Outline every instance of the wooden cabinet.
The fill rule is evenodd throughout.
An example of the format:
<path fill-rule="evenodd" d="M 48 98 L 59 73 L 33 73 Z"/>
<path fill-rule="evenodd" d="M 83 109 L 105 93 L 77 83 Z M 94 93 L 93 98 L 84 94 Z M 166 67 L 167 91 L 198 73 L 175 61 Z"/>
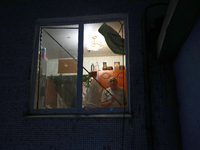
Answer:
<path fill-rule="evenodd" d="M 57 90 L 56 92 L 57 87 L 53 81 L 52 79 L 48 78 L 47 79 L 47 85 L 46 94 L 46 98 L 45 105 L 50 105 L 51 108 L 57 108 Z"/>
<path fill-rule="evenodd" d="M 125 69 L 123 70 L 107 70 L 97 71 L 97 80 L 106 88 L 108 88 L 109 87 L 108 80 L 110 77 L 116 77 L 118 80 L 118 86 L 121 87 L 125 87 L 123 88 L 127 90 L 126 74 L 126 70 Z"/>

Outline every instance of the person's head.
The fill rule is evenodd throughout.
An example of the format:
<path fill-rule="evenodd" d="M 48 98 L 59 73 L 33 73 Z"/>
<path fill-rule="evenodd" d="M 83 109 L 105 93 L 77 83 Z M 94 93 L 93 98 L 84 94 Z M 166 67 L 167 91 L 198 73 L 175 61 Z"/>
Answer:
<path fill-rule="evenodd" d="M 108 82 L 111 89 L 114 90 L 117 88 L 117 84 L 118 84 L 117 78 L 113 77 L 109 78 Z"/>

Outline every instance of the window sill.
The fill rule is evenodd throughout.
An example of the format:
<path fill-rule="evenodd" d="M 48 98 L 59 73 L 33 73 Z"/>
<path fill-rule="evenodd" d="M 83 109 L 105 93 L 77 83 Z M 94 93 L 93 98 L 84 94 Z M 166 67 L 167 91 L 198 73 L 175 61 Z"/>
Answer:
<path fill-rule="evenodd" d="M 58 114 L 54 115 L 29 115 L 24 117 L 29 118 L 34 118 L 49 117 L 59 117 L 74 118 L 80 118 L 84 117 L 91 118 L 123 118 L 123 117 L 127 118 L 131 118 L 131 115 L 126 113 L 127 114 L 103 114 L 87 115 L 56 115 Z"/>

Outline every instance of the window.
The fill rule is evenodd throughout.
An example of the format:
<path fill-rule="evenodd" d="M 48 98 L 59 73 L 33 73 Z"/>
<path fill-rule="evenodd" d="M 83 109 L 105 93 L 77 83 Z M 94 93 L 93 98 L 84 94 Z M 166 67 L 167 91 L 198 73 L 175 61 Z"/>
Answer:
<path fill-rule="evenodd" d="M 128 70 L 129 66 L 128 61 L 128 41 L 127 16 L 122 14 L 116 15 L 94 16 L 58 19 L 50 19 L 38 20 L 36 26 L 36 32 L 33 65 L 31 91 L 31 101 L 30 108 L 32 114 L 104 114 L 128 112 L 130 111 L 129 104 L 129 97 Z M 116 98 L 111 105 L 111 103 L 107 103 L 114 94 Z M 115 87 L 117 82 L 118 88 Z M 115 77 L 112 80 L 111 77 Z"/>

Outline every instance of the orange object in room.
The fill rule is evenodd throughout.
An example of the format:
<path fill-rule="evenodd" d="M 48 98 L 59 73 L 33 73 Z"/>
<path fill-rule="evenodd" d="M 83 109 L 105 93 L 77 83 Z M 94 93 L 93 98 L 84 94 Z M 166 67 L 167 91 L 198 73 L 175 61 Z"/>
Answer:
<path fill-rule="evenodd" d="M 118 86 L 120 87 L 124 87 L 124 88 L 127 92 L 127 88 L 126 75 L 126 71 L 125 69 L 123 70 L 107 70 L 97 71 L 97 80 L 106 88 L 108 88 L 109 87 L 108 80 L 110 77 L 116 77 L 118 81 Z"/>

